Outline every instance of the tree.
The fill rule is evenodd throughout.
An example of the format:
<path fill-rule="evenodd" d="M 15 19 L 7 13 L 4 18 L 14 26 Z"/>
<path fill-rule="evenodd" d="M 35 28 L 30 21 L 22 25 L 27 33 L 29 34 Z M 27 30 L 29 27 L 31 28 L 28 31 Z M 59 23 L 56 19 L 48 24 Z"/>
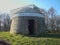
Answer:
<path fill-rule="evenodd" d="M 1 15 L 0 13 L 0 30 L 10 30 L 10 26 L 11 22 L 10 15 L 6 13 L 2 13 Z M 3 26 L 2 27 L 2 25 L 3 25 Z"/>
<path fill-rule="evenodd" d="M 9 15 L 7 14 L 5 15 L 4 16 L 4 28 L 5 30 L 9 30 L 10 28 L 11 20 Z"/>
<path fill-rule="evenodd" d="M 56 16 L 56 24 L 57 32 L 60 32 L 60 16 L 58 16 L 60 15 Z"/>
<path fill-rule="evenodd" d="M 44 9 L 40 9 L 40 13 L 44 15 L 45 20 L 44 24 L 45 23 L 46 30 L 48 30 L 48 12 Z"/>
<path fill-rule="evenodd" d="M 56 17 L 54 16 L 56 16 L 56 12 L 54 8 L 52 6 L 48 11 L 49 19 L 48 17 L 49 23 L 49 27 L 51 27 L 51 30 L 54 31 L 55 31 L 56 25 L 55 26 L 56 20 L 55 21 Z"/>

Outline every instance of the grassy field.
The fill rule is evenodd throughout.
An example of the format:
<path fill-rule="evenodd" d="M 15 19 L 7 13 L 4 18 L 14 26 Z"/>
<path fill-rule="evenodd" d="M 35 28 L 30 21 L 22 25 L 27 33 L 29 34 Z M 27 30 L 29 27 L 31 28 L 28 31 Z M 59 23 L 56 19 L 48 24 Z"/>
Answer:
<path fill-rule="evenodd" d="M 36 37 L 31 37 L 18 34 L 18 35 L 15 34 L 13 35 L 8 32 L 0 32 L 0 39 L 2 39 L 6 40 L 12 44 L 10 45 L 60 45 L 60 34 L 41 34 L 40 36 Z"/>

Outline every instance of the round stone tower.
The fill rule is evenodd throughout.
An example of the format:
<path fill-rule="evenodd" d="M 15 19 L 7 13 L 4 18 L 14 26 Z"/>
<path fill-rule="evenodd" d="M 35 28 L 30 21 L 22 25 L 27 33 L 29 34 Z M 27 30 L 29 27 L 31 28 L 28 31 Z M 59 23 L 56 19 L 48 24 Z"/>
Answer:
<path fill-rule="evenodd" d="M 11 26 L 10 33 L 20 33 L 26 35 L 39 35 L 41 33 L 45 32 L 45 20 L 44 15 L 41 14 L 39 8 L 34 5 L 29 5 L 27 6 L 18 8 L 13 10 L 12 13 L 13 16 Z"/>

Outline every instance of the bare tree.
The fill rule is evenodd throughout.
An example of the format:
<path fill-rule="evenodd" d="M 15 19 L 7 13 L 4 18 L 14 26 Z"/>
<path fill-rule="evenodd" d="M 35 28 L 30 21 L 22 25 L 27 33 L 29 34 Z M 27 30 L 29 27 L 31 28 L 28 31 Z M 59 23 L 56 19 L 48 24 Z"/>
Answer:
<path fill-rule="evenodd" d="M 41 9 L 40 7 L 40 13 L 44 15 L 45 21 L 45 25 L 47 31 L 48 29 L 48 13 L 45 9 Z"/>
<path fill-rule="evenodd" d="M 50 23 L 49 21 L 49 27 L 51 27 L 51 30 L 54 31 L 55 31 L 55 30 L 56 26 L 55 28 L 56 19 L 55 21 L 56 17 L 55 19 L 56 12 L 54 8 L 52 6 L 48 11 L 49 19 Z"/>
<path fill-rule="evenodd" d="M 56 24 L 57 32 L 60 32 L 60 16 L 58 16 L 60 15 L 56 16 Z"/>
<path fill-rule="evenodd" d="M 4 30 L 2 31 L 6 30 L 9 30 L 10 28 L 11 20 L 9 14 L 5 13 L 1 13 L 3 14 L 0 14 L 0 30 Z"/>
<path fill-rule="evenodd" d="M 4 17 L 4 28 L 5 30 L 9 30 L 10 29 L 10 25 L 11 21 L 10 17 L 7 13 Z"/>

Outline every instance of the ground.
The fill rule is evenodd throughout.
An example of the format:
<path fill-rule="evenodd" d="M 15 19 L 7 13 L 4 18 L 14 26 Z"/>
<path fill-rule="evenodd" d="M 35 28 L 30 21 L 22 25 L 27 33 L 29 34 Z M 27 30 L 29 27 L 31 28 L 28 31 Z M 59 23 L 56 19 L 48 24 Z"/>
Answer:
<path fill-rule="evenodd" d="M 17 34 L 19 35 L 13 34 L 13 35 L 8 32 L 0 32 L 0 39 L 6 40 L 8 42 L 12 44 L 10 45 L 60 45 L 60 34 L 41 34 L 40 36 L 36 37 L 25 36 L 23 35 Z"/>

